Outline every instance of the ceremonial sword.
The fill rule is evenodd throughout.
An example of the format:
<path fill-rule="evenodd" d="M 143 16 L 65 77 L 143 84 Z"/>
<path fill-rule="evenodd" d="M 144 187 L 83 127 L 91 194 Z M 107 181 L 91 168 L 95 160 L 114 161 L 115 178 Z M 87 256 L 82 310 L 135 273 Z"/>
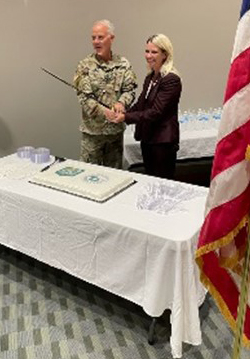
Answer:
<path fill-rule="evenodd" d="M 65 80 L 46 69 L 42 67 L 41 66 L 41 70 L 58 80 L 70 87 L 77 91 L 77 94 L 80 94 L 84 91 L 79 90 L 77 87 Z M 103 106 L 110 109 L 108 106 L 97 99 L 95 98 L 94 94 L 92 95 L 88 96 L 98 102 Z"/>
<path fill-rule="evenodd" d="M 65 84 L 78 91 L 79 92 L 81 92 L 77 87 L 70 83 L 58 76 L 54 74 L 48 70 L 42 67 L 41 66 L 41 70 L 53 77 Z"/>

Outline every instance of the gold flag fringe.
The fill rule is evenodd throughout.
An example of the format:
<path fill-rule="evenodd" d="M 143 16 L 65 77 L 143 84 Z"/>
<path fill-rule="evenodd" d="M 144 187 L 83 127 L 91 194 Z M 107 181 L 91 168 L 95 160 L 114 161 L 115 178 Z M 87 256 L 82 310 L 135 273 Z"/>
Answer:
<path fill-rule="evenodd" d="M 245 157 L 246 160 L 250 161 L 250 145 L 248 145 L 246 150 Z"/>
<path fill-rule="evenodd" d="M 230 232 L 226 235 L 211 243 L 209 243 L 203 246 L 196 250 L 195 258 L 198 258 L 203 255 L 209 252 L 217 250 L 233 241 L 242 228 L 246 226 L 248 224 L 249 216 L 247 213 L 241 220 L 237 226 Z M 231 268 L 236 267 L 239 256 L 239 254 L 237 254 L 229 259 L 229 267 Z"/>
<path fill-rule="evenodd" d="M 249 225 L 248 230 L 247 243 L 245 253 L 243 269 L 243 273 L 241 281 L 241 285 L 239 301 L 237 313 L 236 328 L 234 346 L 232 359 L 240 359 L 240 353 L 242 342 L 242 335 L 244 332 L 245 318 L 248 301 L 248 293 L 250 273 L 249 274 L 250 268 L 250 244 Z"/>
<path fill-rule="evenodd" d="M 203 265 L 203 261 L 202 257 L 200 257 L 195 259 L 200 269 L 200 279 L 201 281 L 208 290 L 216 302 L 218 307 L 219 307 L 220 311 L 229 324 L 233 331 L 236 332 L 236 322 L 229 309 L 226 302 L 225 302 L 216 288 L 202 270 Z M 250 350 L 250 338 L 249 340 L 243 332 L 242 339 L 244 346 L 249 348 Z"/>

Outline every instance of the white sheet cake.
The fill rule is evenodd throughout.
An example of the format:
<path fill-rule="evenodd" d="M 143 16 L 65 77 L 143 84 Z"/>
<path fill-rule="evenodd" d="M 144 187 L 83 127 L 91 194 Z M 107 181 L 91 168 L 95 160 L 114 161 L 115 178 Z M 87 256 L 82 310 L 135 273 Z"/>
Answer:
<path fill-rule="evenodd" d="M 95 201 L 102 202 L 119 192 L 134 182 L 133 178 L 126 172 L 112 170 L 105 167 L 93 165 L 82 162 L 70 160 L 65 161 L 54 165 L 45 171 L 41 172 L 32 178 L 30 182 L 81 196 Z"/>

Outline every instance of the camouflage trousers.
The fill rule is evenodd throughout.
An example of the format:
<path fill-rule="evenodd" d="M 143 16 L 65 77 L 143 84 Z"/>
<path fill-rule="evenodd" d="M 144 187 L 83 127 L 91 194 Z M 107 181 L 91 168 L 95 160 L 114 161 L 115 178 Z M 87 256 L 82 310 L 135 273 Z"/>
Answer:
<path fill-rule="evenodd" d="M 122 168 L 123 148 L 123 132 L 115 135 L 91 135 L 86 133 L 82 133 L 81 147 L 81 151 L 80 160 L 86 162 L 120 169 Z"/>

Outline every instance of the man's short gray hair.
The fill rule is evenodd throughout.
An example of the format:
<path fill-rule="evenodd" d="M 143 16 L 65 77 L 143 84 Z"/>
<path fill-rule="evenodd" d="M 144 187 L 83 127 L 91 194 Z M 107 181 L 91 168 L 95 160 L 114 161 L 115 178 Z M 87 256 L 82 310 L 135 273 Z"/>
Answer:
<path fill-rule="evenodd" d="M 96 24 L 101 24 L 105 26 L 106 28 L 107 26 L 108 32 L 112 35 L 114 35 L 114 31 L 115 29 L 113 23 L 112 24 L 109 20 L 103 19 L 104 20 L 99 20 L 95 22 L 93 26 L 98 25 Z"/>

